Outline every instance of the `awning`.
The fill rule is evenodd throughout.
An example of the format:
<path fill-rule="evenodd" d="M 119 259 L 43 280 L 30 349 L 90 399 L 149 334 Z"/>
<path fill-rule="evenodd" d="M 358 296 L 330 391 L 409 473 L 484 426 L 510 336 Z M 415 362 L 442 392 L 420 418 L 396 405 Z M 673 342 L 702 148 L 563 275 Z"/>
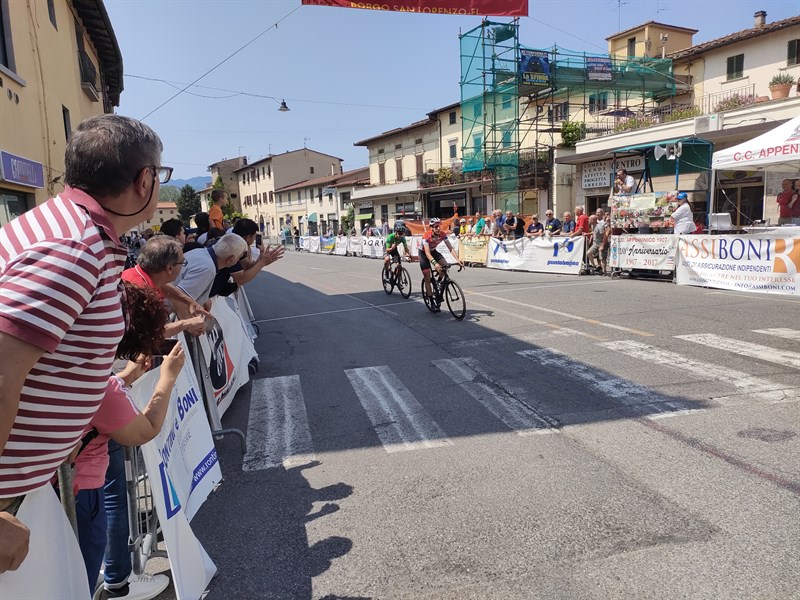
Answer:
<path fill-rule="evenodd" d="M 318 219 L 316 211 L 312 213 L 310 213 L 307 217 L 307 221 L 310 222 L 317 222 Z"/>
<path fill-rule="evenodd" d="M 795 173 L 800 172 L 800 117 L 796 117 L 759 136 L 735 146 L 713 153 L 712 166 L 715 170 L 750 170 L 750 169 L 779 171 L 787 173 Z"/>
<path fill-rule="evenodd" d="M 365 220 L 372 219 L 373 215 L 372 213 L 369 213 L 365 214 L 361 214 L 355 215 L 355 220 Z"/>
<path fill-rule="evenodd" d="M 651 149 L 656 146 L 681 143 L 683 145 L 701 144 L 711 146 L 711 142 L 699 138 L 691 137 L 686 138 L 679 138 L 641 144 L 620 148 L 612 151 L 612 153 L 631 152 L 636 152 L 644 150 Z"/>

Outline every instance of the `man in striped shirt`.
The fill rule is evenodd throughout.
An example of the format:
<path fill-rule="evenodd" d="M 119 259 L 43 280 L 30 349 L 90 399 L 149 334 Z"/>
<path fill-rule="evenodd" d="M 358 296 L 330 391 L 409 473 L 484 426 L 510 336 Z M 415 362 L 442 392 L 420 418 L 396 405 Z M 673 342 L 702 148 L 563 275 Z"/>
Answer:
<path fill-rule="evenodd" d="M 69 576 L 81 554 L 49 482 L 60 464 L 69 456 L 101 402 L 125 325 L 118 286 L 126 255 L 119 236 L 155 214 L 161 184 L 168 180 L 172 169 L 161 166 L 162 143 L 154 131 L 136 120 L 116 115 L 103 115 L 82 121 L 68 142 L 65 159 L 65 191 L 0 229 L 0 366 L 0 564 L 0 597 L 19 597 L 14 590 L 25 590 L 25 597 L 45 597 L 56 581 L 61 587 L 57 597 L 89 597 L 85 578 Z M 53 572 L 41 572 L 33 563 L 54 565 Z"/>

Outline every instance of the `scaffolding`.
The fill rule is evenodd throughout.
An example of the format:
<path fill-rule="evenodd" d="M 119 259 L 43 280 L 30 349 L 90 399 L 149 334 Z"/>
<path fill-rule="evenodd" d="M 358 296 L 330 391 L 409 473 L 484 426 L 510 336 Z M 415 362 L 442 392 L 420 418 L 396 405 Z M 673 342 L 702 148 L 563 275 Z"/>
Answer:
<path fill-rule="evenodd" d="M 492 175 L 495 207 L 520 212 L 519 178 L 519 68 L 520 50 L 518 36 L 519 25 L 516 19 L 510 23 L 483 22 L 477 27 L 460 36 L 462 136 L 462 171 L 467 172 L 481 171 Z"/>
<path fill-rule="evenodd" d="M 572 145 L 580 139 L 642 127 L 669 119 L 671 106 L 660 106 L 689 86 L 674 77 L 671 59 L 643 57 L 622 57 L 605 54 L 593 54 L 560 48 L 538 49 L 523 47 L 519 44 L 519 22 L 515 20 L 509 23 L 486 21 L 460 36 L 462 133 L 462 171 L 467 172 L 481 171 L 492 180 L 496 208 L 518 212 L 521 208 L 520 177 L 520 151 L 525 148 L 525 164 L 533 161 L 533 183 L 540 181 L 536 170 L 545 158 L 548 172 L 552 172 L 553 147 L 563 144 Z"/>

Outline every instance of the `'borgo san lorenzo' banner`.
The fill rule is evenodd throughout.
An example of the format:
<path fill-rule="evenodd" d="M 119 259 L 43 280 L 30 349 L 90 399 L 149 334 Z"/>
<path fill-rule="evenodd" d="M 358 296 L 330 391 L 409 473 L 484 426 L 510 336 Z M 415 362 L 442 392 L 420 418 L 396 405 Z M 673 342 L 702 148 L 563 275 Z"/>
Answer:
<path fill-rule="evenodd" d="M 459 15 L 505 16 L 528 16 L 528 0 L 373 0 L 365 1 L 343 0 L 302 0 L 302 5 L 315 5 L 387 11 L 434 14 Z"/>

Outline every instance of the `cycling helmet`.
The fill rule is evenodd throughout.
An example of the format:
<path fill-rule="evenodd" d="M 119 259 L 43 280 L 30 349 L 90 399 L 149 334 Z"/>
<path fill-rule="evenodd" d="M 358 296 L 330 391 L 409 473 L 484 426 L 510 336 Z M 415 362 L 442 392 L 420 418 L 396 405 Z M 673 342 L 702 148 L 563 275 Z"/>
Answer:
<path fill-rule="evenodd" d="M 400 234 L 404 234 L 405 232 L 405 225 L 403 221 L 399 220 L 395 222 L 394 227 L 394 232 Z"/>
<path fill-rule="evenodd" d="M 441 225 L 441 219 L 437 218 L 433 217 L 435 218 L 431 218 L 429 222 L 429 226 L 433 227 L 435 225 Z"/>

